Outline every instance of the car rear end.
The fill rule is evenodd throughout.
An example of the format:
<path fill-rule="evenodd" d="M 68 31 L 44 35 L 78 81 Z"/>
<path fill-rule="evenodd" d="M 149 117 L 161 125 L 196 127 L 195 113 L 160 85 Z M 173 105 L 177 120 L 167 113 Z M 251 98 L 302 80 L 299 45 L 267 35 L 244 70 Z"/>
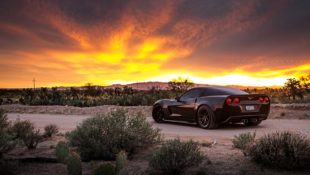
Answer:
<path fill-rule="evenodd" d="M 270 110 L 270 100 L 268 96 L 263 94 L 251 94 L 249 95 L 231 95 L 227 97 L 226 98 L 221 111 L 220 110 L 220 115 L 218 119 L 220 123 L 225 123 L 234 122 L 232 123 L 241 122 L 255 122 L 263 120 L 266 120 L 269 114 Z"/>

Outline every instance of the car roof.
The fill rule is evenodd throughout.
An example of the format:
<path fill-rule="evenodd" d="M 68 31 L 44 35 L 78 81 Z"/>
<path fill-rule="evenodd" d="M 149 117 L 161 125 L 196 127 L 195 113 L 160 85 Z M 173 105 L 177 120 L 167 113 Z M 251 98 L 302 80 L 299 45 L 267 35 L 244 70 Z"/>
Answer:
<path fill-rule="evenodd" d="M 247 94 L 247 93 L 241 90 L 234 88 L 223 86 L 198 86 L 200 87 L 195 87 L 191 89 L 200 89 L 204 90 L 202 89 L 209 90 L 215 90 L 224 91 L 228 94 L 234 95 L 235 94 Z"/>
<path fill-rule="evenodd" d="M 198 87 L 194 87 L 190 89 L 227 89 L 236 90 L 240 90 L 238 89 L 225 86 L 196 86 Z"/>

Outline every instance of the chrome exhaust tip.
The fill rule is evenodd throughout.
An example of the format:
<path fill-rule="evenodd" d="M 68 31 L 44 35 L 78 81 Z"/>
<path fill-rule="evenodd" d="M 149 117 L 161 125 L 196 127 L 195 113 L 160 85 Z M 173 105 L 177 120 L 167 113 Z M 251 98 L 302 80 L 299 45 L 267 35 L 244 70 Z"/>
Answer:
<path fill-rule="evenodd" d="M 242 119 L 243 124 L 244 123 L 248 123 L 249 122 L 248 119 Z"/>

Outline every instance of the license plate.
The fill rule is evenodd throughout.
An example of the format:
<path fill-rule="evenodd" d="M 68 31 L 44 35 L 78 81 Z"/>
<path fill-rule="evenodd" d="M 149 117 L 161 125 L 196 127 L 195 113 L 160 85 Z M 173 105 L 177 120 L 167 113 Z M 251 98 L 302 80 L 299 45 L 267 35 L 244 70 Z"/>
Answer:
<path fill-rule="evenodd" d="M 248 106 L 245 106 L 246 111 L 251 111 L 255 110 L 255 106 L 251 105 L 246 105 Z"/>

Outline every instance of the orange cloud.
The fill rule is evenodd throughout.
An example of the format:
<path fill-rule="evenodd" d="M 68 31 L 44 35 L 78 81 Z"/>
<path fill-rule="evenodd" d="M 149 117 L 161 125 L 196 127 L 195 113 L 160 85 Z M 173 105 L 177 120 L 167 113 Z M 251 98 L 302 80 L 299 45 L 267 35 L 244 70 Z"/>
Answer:
<path fill-rule="evenodd" d="M 22 8 L 20 16 L 24 21 L 17 22 L 7 17 L 0 25 L 0 34 L 7 36 L 4 47 L 0 51 L 0 73 L 1 80 L 0 87 L 27 87 L 35 76 L 40 86 L 71 85 L 82 85 L 87 82 L 104 85 L 115 83 L 121 83 L 141 81 L 168 81 L 179 76 L 185 76 L 190 78 L 196 83 L 258 85 L 281 85 L 286 78 L 299 76 L 309 72 L 309 53 L 296 52 L 290 42 L 278 43 L 278 38 L 273 39 L 272 44 L 266 47 L 265 40 L 260 40 L 261 31 L 268 33 L 271 24 L 270 19 L 277 17 L 278 13 L 288 8 L 287 4 L 270 2 L 267 7 L 261 5 L 259 1 L 242 2 L 236 1 L 228 3 L 227 7 L 222 4 L 202 2 L 189 3 L 185 1 L 154 1 L 147 2 L 138 0 L 122 2 L 114 1 L 102 5 L 89 2 L 85 8 L 82 0 L 81 4 L 69 1 L 63 2 L 28 2 L 25 8 Z M 295 55 L 301 54 L 302 58 L 293 63 L 281 62 L 283 57 L 290 54 Z M 287 48 L 293 50 L 286 54 Z M 307 48 L 307 42 L 301 46 Z M 279 39 L 287 35 L 280 35 Z M 251 43 L 255 46 L 250 48 Z M 271 63 L 270 59 L 276 61 Z"/>

